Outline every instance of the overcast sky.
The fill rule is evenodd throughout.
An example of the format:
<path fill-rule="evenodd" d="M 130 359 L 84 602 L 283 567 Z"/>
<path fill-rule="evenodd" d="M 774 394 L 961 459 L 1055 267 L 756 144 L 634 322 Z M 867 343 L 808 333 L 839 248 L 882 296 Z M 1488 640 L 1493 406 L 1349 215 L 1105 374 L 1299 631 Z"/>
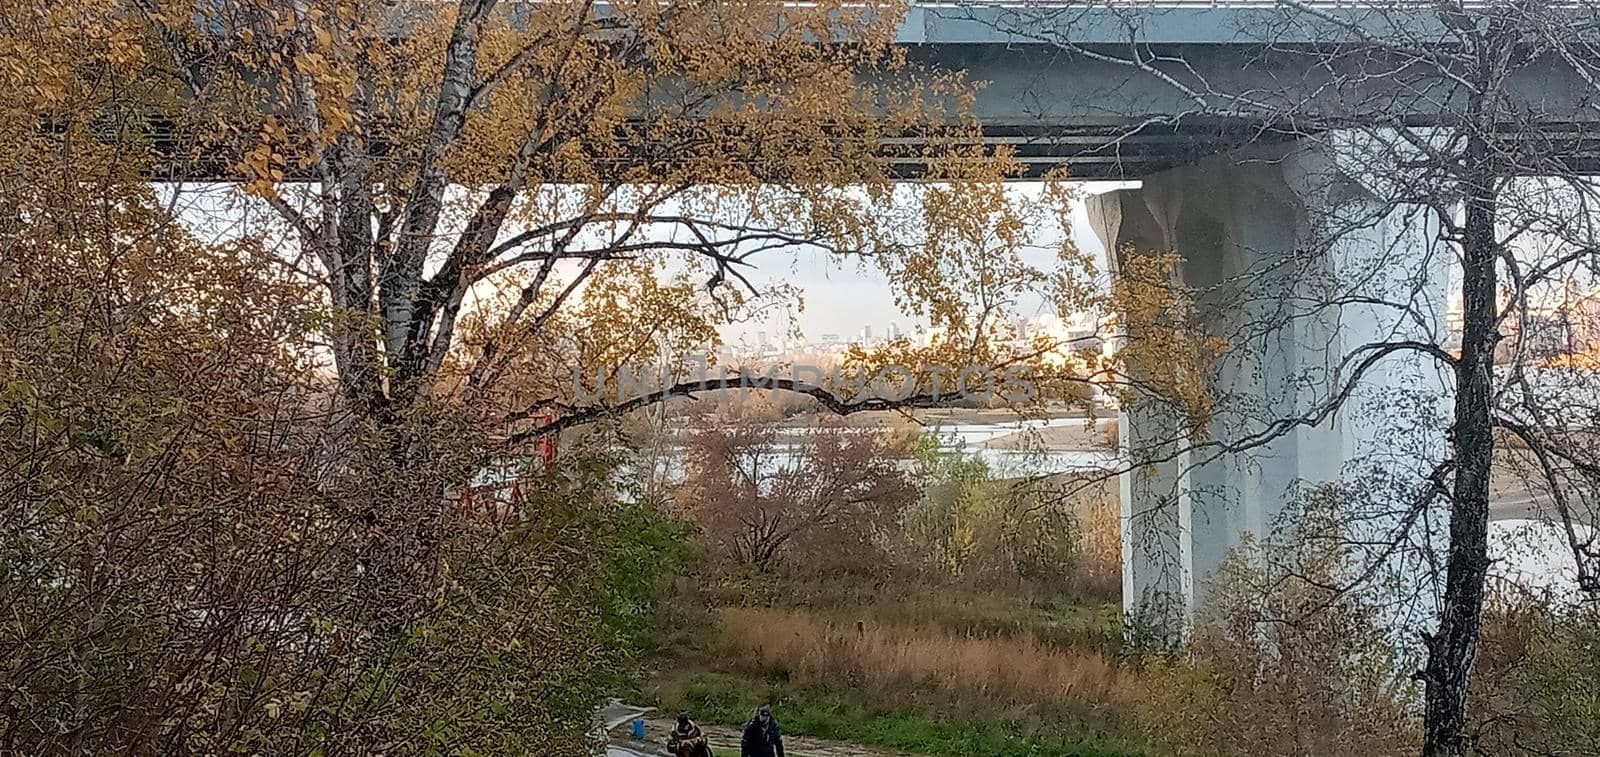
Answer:
<path fill-rule="evenodd" d="M 803 290 L 806 308 L 799 317 L 798 324 L 807 339 L 817 342 L 822 334 L 835 334 L 848 338 L 870 323 L 876 336 L 882 336 L 890 323 L 897 323 L 904 332 L 911 332 L 917 321 L 900 311 L 895 305 L 887 282 L 878 271 L 850 266 L 843 268 L 828 264 L 821 254 L 802 253 L 792 265 L 770 265 L 749 278 L 758 285 L 778 281 L 789 283 Z M 1079 249 L 1094 256 L 1101 273 L 1105 271 L 1103 247 L 1089 225 L 1083 202 L 1075 202 L 1072 220 L 1072 232 Z M 726 325 L 721 331 L 727 343 L 738 344 L 742 339 L 755 344 L 758 332 L 765 331 L 774 343 L 785 328 L 776 318 L 764 321 Z M 1080 193 L 1091 194 L 1133 185 L 1105 182 L 1079 184 Z M 1031 317 L 1044 313 L 1042 301 L 1025 308 L 1023 315 Z M 1049 245 L 1054 240 L 1037 240 L 1040 245 Z M 1051 253 L 1041 251 L 1041 261 Z"/>
<path fill-rule="evenodd" d="M 823 334 L 835 334 L 847 338 L 869 324 L 875 335 L 882 336 L 891 323 L 907 333 L 913 331 L 918 321 L 896 308 L 887 280 L 874 268 L 853 263 L 841 265 L 818 251 L 801 252 L 784 261 L 779 250 L 746 275 L 758 288 L 783 282 L 801 289 L 805 305 L 796 322 L 806 339 L 818 342 Z M 161 185 L 162 202 L 174 202 L 180 217 L 197 232 L 212 239 L 227 238 L 244 232 L 255 224 L 236 199 L 234 187 L 224 185 L 188 184 L 174 197 L 175 185 Z M 786 330 L 782 317 L 775 317 L 723 326 L 723 339 L 733 345 L 745 340 L 753 344 L 762 331 L 775 343 Z M 1071 231 L 1079 249 L 1095 257 L 1099 271 L 1105 271 L 1102 245 L 1089 226 L 1082 199 L 1075 202 Z M 1137 183 L 1091 182 L 1078 185 L 1080 193 L 1087 195 L 1133 185 Z M 1054 239 L 1038 239 L 1037 264 L 1044 267 L 1052 264 Z M 1043 302 L 1022 305 L 1022 315 L 1032 317 L 1045 314 Z M 1037 185 L 1019 184 L 1016 191 L 1025 192 Z M 293 250 L 282 250 L 286 258 L 294 257 Z"/>

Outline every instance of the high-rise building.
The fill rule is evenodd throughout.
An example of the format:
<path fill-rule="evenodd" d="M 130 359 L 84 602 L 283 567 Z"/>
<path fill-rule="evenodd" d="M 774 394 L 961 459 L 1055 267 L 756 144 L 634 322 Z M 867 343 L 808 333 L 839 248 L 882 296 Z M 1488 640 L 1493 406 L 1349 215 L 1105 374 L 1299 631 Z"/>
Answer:
<path fill-rule="evenodd" d="M 886 332 L 886 338 L 891 341 L 897 340 L 901 337 L 901 333 L 898 324 L 891 322 L 888 326 Z"/>

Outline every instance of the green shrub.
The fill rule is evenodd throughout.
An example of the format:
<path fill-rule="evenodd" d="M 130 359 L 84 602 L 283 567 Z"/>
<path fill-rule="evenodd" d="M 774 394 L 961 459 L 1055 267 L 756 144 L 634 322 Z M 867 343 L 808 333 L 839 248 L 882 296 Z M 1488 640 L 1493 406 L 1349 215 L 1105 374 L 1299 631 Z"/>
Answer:
<path fill-rule="evenodd" d="M 1594 604 L 1574 605 L 1549 597 L 1517 593 L 1496 595 L 1486 608 L 1482 639 L 1472 684 L 1471 717 L 1479 749 L 1487 753 L 1572 756 L 1600 754 L 1600 607 Z"/>
<path fill-rule="evenodd" d="M 1208 591 L 1212 605 L 1196 618 L 1185 656 L 1149 660 L 1146 695 L 1139 708 L 1150 735 L 1182 753 L 1245 755 L 1389 755 L 1411 753 L 1421 741 L 1416 707 L 1420 687 L 1408 675 L 1416 667 L 1391 641 L 1382 606 L 1362 590 L 1340 590 L 1353 584 L 1359 567 L 1338 536 L 1343 533 L 1338 492 L 1313 493 L 1284 519 L 1287 527 L 1268 543 L 1248 541 L 1233 553 Z"/>

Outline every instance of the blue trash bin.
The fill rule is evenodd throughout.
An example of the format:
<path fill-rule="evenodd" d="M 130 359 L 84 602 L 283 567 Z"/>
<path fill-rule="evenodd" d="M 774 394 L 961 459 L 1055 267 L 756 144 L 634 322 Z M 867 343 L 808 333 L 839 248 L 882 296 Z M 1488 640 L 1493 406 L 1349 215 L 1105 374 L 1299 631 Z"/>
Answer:
<path fill-rule="evenodd" d="M 646 734 L 644 718 L 638 718 L 632 721 L 632 735 L 635 740 L 644 740 Z"/>

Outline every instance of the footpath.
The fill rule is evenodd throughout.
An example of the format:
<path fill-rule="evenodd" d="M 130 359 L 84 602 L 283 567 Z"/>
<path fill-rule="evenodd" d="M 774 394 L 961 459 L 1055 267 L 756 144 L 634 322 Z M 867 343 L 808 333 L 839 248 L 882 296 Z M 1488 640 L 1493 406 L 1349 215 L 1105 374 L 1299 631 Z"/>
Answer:
<path fill-rule="evenodd" d="M 613 701 L 597 713 L 597 720 L 606 733 L 606 757 L 669 757 L 664 746 L 674 724 L 671 720 L 652 717 L 649 709 Z M 784 737 L 786 757 L 906 757 L 905 753 L 869 748 L 844 742 L 788 735 Z M 702 724 L 702 729 L 707 735 L 715 757 L 739 757 L 740 733 L 739 729 Z M 644 715 L 646 724 L 645 739 L 636 741 L 632 736 L 631 721 Z"/>

